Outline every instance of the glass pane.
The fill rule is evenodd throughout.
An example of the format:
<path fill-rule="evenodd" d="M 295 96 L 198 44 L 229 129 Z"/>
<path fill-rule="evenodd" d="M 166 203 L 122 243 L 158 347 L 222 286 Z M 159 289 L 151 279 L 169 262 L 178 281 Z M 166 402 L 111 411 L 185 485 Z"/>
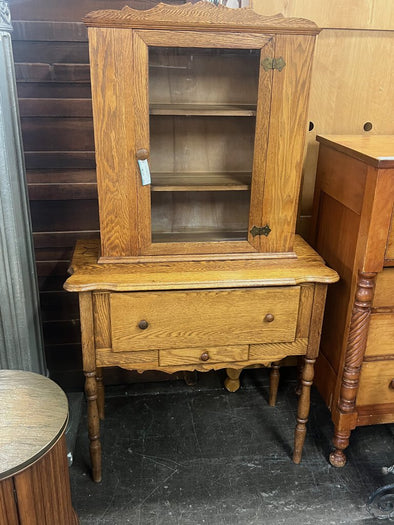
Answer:
<path fill-rule="evenodd" d="M 149 49 L 150 144 L 150 166 L 152 174 L 152 242 L 247 240 L 247 236 L 253 156 L 260 50 L 180 48 L 154 48 Z"/>

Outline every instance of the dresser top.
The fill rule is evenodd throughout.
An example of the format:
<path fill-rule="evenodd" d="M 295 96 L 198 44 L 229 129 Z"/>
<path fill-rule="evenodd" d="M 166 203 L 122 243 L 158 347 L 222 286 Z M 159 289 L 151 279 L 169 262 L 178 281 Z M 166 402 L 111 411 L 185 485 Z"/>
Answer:
<path fill-rule="evenodd" d="M 99 255 L 99 240 L 79 241 L 76 246 L 70 270 L 72 274 L 63 287 L 68 291 L 80 292 L 97 290 L 128 291 L 223 288 L 270 286 L 289 286 L 309 282 L 332 283 L 338 280 L 337 273 L 326 266 L 320 256 L 300 237 L 296 236 L 295 247 L 296 257 L 247 260 L 205 261 L 134 263 L 97 263 Z"/>
<path fill-rule="evenodd" d="M 66 395 L 58 385 L 51 380 L 41 375 L 30 372 L 13 370 L 0 370 L 0 480 L 10 477 L 28 467 L 43 456 L 57 441 L 65 429 L 68 419 L 68 403 Z"/>
<path fill-rule="evenodd" d="M 372 166 L 383 168 L 394 168 L 394 135 L 327 135 L 316 137 L 317 141 L 334 149 L 364 162 Z"/>

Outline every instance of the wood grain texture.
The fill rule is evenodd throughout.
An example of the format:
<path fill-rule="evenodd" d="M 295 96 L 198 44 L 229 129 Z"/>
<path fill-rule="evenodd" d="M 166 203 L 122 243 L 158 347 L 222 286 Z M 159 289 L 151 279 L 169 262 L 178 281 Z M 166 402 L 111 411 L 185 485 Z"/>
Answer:
<path fill-rule="evenodd" d="M 275 56 L 284 58 L 286 65 L 282 71 L 274 71 L 272 89 L 271 115 L 262 212 L 262 224 L 268 224 L 272 230 L 268 236 L 261 239 L 261 251 L 271 252 L 291 251 L 294 243 L 294 237 L 302 164 L 302 153 L 304 148 L 310 78 L 314 45 L 314 38 L 285 35 L 276 35 L 275 40 Z M 297 85 L 297 91 L 292 87 Z M 291 98 L 288 93 L 294 93 Z"/>
<path fill-rule="evenodd" d="M 357 406 L 370 405 L 394 404 L 394 389 L 390 387 L 391 383 L 394 378 L 394 360 L 383 361 L 369 362 L 363 363 L 360 378 L 360 388 L 357 397 Z"/>
<path fill-rule="evenodd" d="M 14 483 L 18 501 L 19 525 L 50 525 L 54 523 L 61 525 L 78 525 L 79 521 L 71 505 L 71 494 L 67 461 L 67 450 L 64 434 L 53 448 L 36 463 L 24 471 L 14 476 Z"/>
<path fill-rule="evenodd" d="M 309 282 L 320 282 L 327 283 L 336 282 L 338 278 L 337 273 L 326 266 L 318 254 L 313 250 L 300 238 L 296 236 L 296 249 L 298 257 L 293 259 L 230 261 L 213 261 L 161 263 L 146 264 L 142 263 L 115 265 L 97 263 L 98 253 L 98 240 L 81 242 L 77 245 L 71 267 L 72 274 L 63 286 L 69 291 L 97 290 L 123 291 L 183 289 L 203 289 L 212 288 L 214 283 L 215 288 L 270 286 L 284 285 L 289 286 Z"/>
<path fill-rule="evenodd" d="M 264 57 L 275 57 L 275 40 L 271 39 L 262 49 L 260 53 L 260 60 L 257 103 L 256 125 L 254 141 L 253 169 L 250 202 L 248 236 L 248 243 L 259 251 L 264 251 L 261 242 L 261 236 L 253 236 L 250 232 L 254 226 L 261 227 L 265 226 L 261 212 L 264 205 L 264 190 L 266 179 L 267 159 L 270 129 L 271 121 L 272 95 L 274 72 L 273 70 L 266 71 L 262 64 Z"/>
<path fill-rule="evenodd" d="M 177 366 L 185 364 L 188 365 L 208 363 L 207 364 L 218 362 L 247 361 L 249 348 L 247 344 L 243 346 L 226 346 L 203 348 L 189 348 L 161 350 L 159 352 L 159 362 L 160 366 Z"/>
<path fill-rule="evenodd" d="M 360 160 L 368 165 L 380 168 L 394 168 L 394 135 L 374 135 L 370 136 L 362 135 L 335 135 L 323 136 L 316 136 L 318 142 L 329 146 L 334 150 L 344 153 L 350 157 Z"/>
<path fill-rule="evenodd" d="M 96 349 L 107 348 L 111 348 L 111 335 L 110 312 L 110 293 L 93 293 L 93 309 L 95 333 L 95 345 Z"/>
<path fill-rule="evenodd" d="M 253 0 L 252 5 L 255 11 L 263 15 L 279 12 L 287 16 L 299 16 L 308 18 L 312 20 L 321 28 L 328 28 L 390 30 L 394 30 L 394 13 L 392 5 L 384 0 L 355 0 L 345 3 L 340 0 L 333 0 L 329 4 L 321 0 L 293 0 L 290 2 L 287 0 Z"/>
<path fill-rule="evenodd" d="M 390 307 L 390 309 L 393 305 L 394 289 L 394 269 L 386 268 L 381 272 L 377 276 L 375 292 L 373 302 L 373 310 L 381 308 Z"/>
<path fill-rule="evenodd" d="M 106 27 L 125 27 L 139 28 L 147 27 L 157 29 L 193 29 L 198 28 L 199 31 L 210 30 L 257 32 L 290 32 L 316 34 L 319 30 L 313 22 L 301 19 L 286 19 L 280 15 L 266 17 L 256 14 L 251 8 L 235 9 L 230 9 L 221 5 L 215 6 L 208 2 L 198 2 L 196 6 L 190 3 L 178 6 L 170 6 L 162 3 L 147 11 L 143 12 L 126 7 L 121 10 L 102 10 L 89 13 L 84 19 L 85 24 L 89 26 Z"/>
<path fill-rule="evenodd" d="M 100 214 L 101 245 L 102 255 L 126 255 L 137 251 L 137 241 L 133 235 L 134 225 L 137 220 L 137 204 L 135 195 L 136 163 L 130 163 L 130 158 L 135 159 L 135 139 L 133 90 L 129 88 L 133 85 L 133 49 L 131 32 L 116 31 L 111 29 L 103 30 L 91 28 L 89 33 L 90 59 L 91 59 L 93 116 L 95 121 L 95 141 Z M 122 50 L 123 60 L 119 61 L 117 51 L 119 45 Z M 122 192 L 117 191 L 118 183 L 124 188 Z M 101 74 L 105 69 L 106 75 Z"/>
<path fill-rule="evenodd" d="M 365 353 L 365 357 L 376 356 L 394 356 L 394 313 L 373 313 L 371 316 Z"/>
<path fill-rule="evenodd" d="M 12 478 L 7 478 L 9 479 L 2 480 L 0 484 L 0 523 L 3 523 L 5 525 L 20 525 L 17 507 L 15 499 L 14 490 L 14 483 Z"/>
<path fill-rule="evenodd" d="M 111 322 L 113 351 L 181 348 L 222 345 L 230 345 L 287 341 L 294 341 L 295 335 L 300 291 L 298 287 L 277 288 L 273 287 L 261 289 L 183 292 L 133 293 L 111 294 Z M 145 330 L 138 327 L 142 319 L 149 324 Z M 273 314 L 275 318 L 271 323 L 265 320 L 266 314 Z"/>
<path fill-rule="evenodd" d="M 307 350 L 308 342 L 308 337 L 296 339 L 294 342 L 287 343 L 255 344 L 250 344 L 249 356 L 249 360 L 275 361 L 285 356 L 294 355 L 305 355 Z"/>
<path fill-rule="evenodd" d="M 92 466 L 92 477 L 95 482 L 101 481 L 101 452 L 99 416 L 97 400 L 98 398 L 96 376 L 96 358 L 93 313 L 92 294 L 88 292 L 79 293 L 80 309 L 81 333 L 82 346 L 83 368 L 85 379 L 85 393 L 87 402 L 88 420 L 88 432 L 90 443 L 90 454 Z"/>
<path fill-rule="evenodd" d="M 2 417 L 0 421 L 0 480 L 8 477 L 24 469 L 42 457 L 48 449 L 52 447 L 64 430 L 68 419 L 68 405 L 66 395 L 57 385 L 47 378 L 30 372 L 0 370 L 0 402 L 2 409 Z M 28 400 L 29 411 L 28 424 L 26 417 L 26 400 Z"/>

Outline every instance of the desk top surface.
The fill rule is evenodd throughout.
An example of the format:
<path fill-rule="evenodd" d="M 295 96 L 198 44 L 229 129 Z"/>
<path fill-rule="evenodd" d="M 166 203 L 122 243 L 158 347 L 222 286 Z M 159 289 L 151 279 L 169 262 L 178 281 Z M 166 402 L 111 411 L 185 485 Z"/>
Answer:
<path fill-rule="evenodd" d="M 39 459 L 54 445 L 65 429 L 68 419 L 68 403 L 66 395 L 58 385 L 46 377 L 30 372 L 11 370 L 0 370 L 0 480 L 16 474 L 30 466 Z"/>
<path fill-rule="evenodd" d="M 205 261 L 134 263 L 98 263 L 99 249 L 99 240 L 78 241 L 70 269 L 71 275 L 63 287 L 68 291 L 80 292 L 98 290 L 121 291 L 133 291 L 222 288 L 268 286 L 288 286 L 310 282 L 331 283 L 337 281 L 339 277 L 335 271 L 326 266 L 320 256 L 300 237 L 296 236 L 295 248 L 296 258 L 275 258 L 247 260 Z"/>

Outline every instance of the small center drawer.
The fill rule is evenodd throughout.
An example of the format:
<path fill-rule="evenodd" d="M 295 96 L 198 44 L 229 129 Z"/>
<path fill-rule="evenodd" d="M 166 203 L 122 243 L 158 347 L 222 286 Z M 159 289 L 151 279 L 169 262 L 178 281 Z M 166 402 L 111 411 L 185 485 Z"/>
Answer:
<path fill-rule="evenodd" d="M 112 343 L 113 351 L 132 351 L 152 349 L 161 349 L 248 344 L 253 343 L 288 342 L 295 340 L 299 303 L 300 287 L 274 287 L 258 289 L 225 290 L 215 291 L 194 291 L 111 293 L 110 300 Z"/>

